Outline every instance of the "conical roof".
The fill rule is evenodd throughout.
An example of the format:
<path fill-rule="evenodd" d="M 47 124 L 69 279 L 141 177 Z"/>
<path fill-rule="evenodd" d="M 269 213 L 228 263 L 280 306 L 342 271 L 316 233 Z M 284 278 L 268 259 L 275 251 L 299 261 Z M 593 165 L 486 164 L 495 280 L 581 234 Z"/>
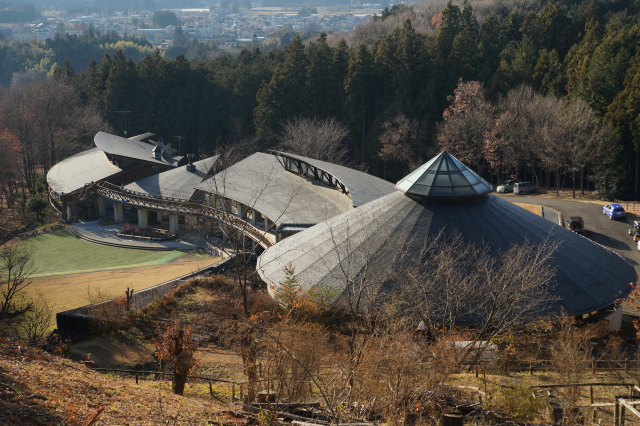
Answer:
<path fill-rule="evenodd" d="M 314 288 L 330 288 L 339 295 L 363 277 L 382 286 L 394 286 L 393 273 L 403 267 L 403 262 L 420 257 L 424 241 L 437 238 L 441 234 L 451 239 L 459 234 L 467 244 L 485 248 L 495 255 L 506 252 L 513 244 L 529 243 L 537 245 L 550 241 L 559 244 L 549 263 L 556 273 L 549 290 L 554 300 L 548 307 L 548 312 L 565 312 L 571 315 L 580 315 L 607 307 L 630 292 L 629 282 L 633 281 L 635 272 L 633 266 L 620 256 L 591 241 L 492 194 L 471 199 L 463 205 L 445 200 L 426 200 L 406 196 L 398 191 L 325 221 L 285 239 L 266 250 L 258 259 L 257 270 L 272 295 L 277 295 L 281 285 L 286 279 L 284 268 L 290 265 L 294 267 L 296 279 L 303 290 Z M 373 286 L 369 290 L 375 292 L 384 290 Z"/>
<path fill-rule="evenodd" d="M 462 163 L 445 150 L 429 161 L 418 168 L 402 179 L 396 184 L 396 188 L 408 195 L 413 195 L 421 197 L 446 198 L 462 198 L 479 196 L 491 192 L 491 185 L 474 172 L 470 170 Z"/>

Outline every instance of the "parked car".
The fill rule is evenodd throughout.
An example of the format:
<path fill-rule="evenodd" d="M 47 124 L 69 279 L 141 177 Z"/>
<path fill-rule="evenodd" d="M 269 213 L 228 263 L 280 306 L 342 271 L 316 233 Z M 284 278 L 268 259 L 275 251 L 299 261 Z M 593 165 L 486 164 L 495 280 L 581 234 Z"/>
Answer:
<path fill-rule="evenodd" d="M 578 234 L 585 235 L 584 224 L 582 217 L 576 216 L 572 216 L 566 221 L 566 225 L 569 230 Z"/>
<path fill-rule="evenodd" d="M 629 235 L 633 235 L 634 241 L 640 241 L 640 221 L 634 221 L 632 225 L 630 226 L 628 231 Z"/>
<path fill-rule="evenodd" d="M 506 180 L 503 184 L 498 186 L 496 190 L 496 192 L 501 193 L 512 193 L 514 188 L 515 184 L 520 182 L 520 180 L 518 179 L 508 179 L 510 180 Z"/>
<path fill-rule="evenodd" d="M 624 209 L 621 205 L 616 203 L 617 204 L 608 204 L 603 207 L 603 214 L 608 215 L 610 220 L 617 219 L 622 219 L 626 218 L 626 213 Z"/>
<path fill-rule="evenodd" d="M 526 181 L 522 182 L 516 183 L 515 182 L 513 192 L 518 195 L 524 194 L 533 193 L 537 191 L 537 187 L 534 183 Z"/>

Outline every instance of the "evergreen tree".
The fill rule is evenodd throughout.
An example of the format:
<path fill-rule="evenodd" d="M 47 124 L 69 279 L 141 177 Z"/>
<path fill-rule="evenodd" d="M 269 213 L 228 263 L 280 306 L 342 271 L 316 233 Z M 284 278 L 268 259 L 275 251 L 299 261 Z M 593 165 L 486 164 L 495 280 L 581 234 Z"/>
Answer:
<path fill-rule="evenodd" d="M 276 70 L 270 82 L 261 87 L 257 95 L 258 104 L 254 112 L 254 124 L 259 134 L 266 134 L 276 131 L 279 124 L 287 118 L 297 115 L 303 115 L 307 114 L 306 101 L 302 95 L 306 84 L 307 62 L 299 33 L 287 48 L 284 61 Z"/>
<path fill-rule="evenodd" d="M 335 101 L 332 97 L 337 91 L 332 87 L 336 85 L 341 85 L 341 81 L 337 81 L 332 71 L 332 52 L 326 41 L 326 34 L 322 33 L 316 43 L 310 43 L 309 48 L 312 52 L 309 65 L 304 96 L 307 102 L 306 108 L 310 116 L 316 116 L 324 118 L 337 114 Z"/>
<path fill-rule="evenodd" d="M 456 36 L 459 32 L 461 28 L 461 13 L 459 7 L 453 4 L 451 0 L 449 0 L 446 7 L 442 12 L 442 17 L 440 25 L 436 35 L 436 47 L 439 61 L 444 61 L 449 57 L 452 45 Z"/>
<path fill-rule="evenodd" d="M 364 44 L 360 44 L 350 59 L 349 63 L 348 72 L 345 81 L 345 92 L 346 96 L 345 109 L 345 119 L 356 136 L 353 152 L 357 161 L 365 162 L 365 142 L 369 131 L 370 125 L 373 120 L 374 91 L 371 90 L 373 85 L 372 60 L 370 53 Z"/>
<path fill-rule="evenodd" d="M 533 87 L 544 94 L 554 94 L 558 96 L 564 95 L 564 89 L 566 85 L 566 80 L 564 76 L 564 70 L 559 58 L 558 52 L 554 49 L 550 52 L 545 49 L 542 49 L 538 62 L 534 68 L 532 78 Z"/>
<path fill-rule="evenodd" d="M 108 78 L 107 79 L 104 97 L 105 101 L 105 114 L 110 123 L 116 128 L 124 130 L 126 125 L 127 135 L 131 135 L 138 130 L 132 121 L 131 118 L 136 116 L 139 111 L 136 111 L 137 100 L 135 96 L 136 92 L 137 78 L 133 61 L 127 61 L 122 51 L 119 49 L 115 51 Z M 128 117 L 116 111 L 131 111 Z"/>

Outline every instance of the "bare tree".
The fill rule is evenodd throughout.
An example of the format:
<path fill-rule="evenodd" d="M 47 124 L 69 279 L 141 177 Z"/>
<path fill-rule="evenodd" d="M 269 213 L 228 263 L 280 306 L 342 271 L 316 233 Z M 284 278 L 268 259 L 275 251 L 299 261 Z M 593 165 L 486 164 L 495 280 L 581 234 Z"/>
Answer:
<path fill-rule="evenodd" d="M 31 309 L 24 314 L 14 325 L 14 333 L 20 341 L 27 342 L 34 342 L 43 337 L 50 329 L 53 312 L 52 306 L 42 294 L 38 294 L 31 299 Z"/>
<path fill-rule="evenodd" d="M 556 272 L 547 262 L 557 247 L 548 241 L 538 245 L 526 242 L 512 246 L 504 252 L 485 246 L 474 246 L 455 234 L 448 238 L 442 233 L 434 238 L 425 240 L 418 255 L 405 254 L 400 260 L 398 279 L 404 284 L 404 293 L 411 301 L 413 307 L 434 336 L 439 326 L 450 330 L 460 325 L 472 326 L 472 341 L 488 340 L 510 327 L 528 322 L 533 315 L 540 316 L 554 299 L 548 289 Z"/>
<path fill-rule="evenodd" d="M 467 82 L 460 81 L 453 95 L 449 97 L 450 105 L 443 114 L 444 121 L 438 125 L 438 133 L 437 137 L 440 147 L 449 151 L 458 158 L 481 172 L 486 169 L 485 162 L 485 135 L 492 127 L 493 107 L 485 98 L 484 88 L 481 83 L 475 81 Z"/>
<path fill-rule="evenodd" d="M 2 278 L 2 287 L 0 291 L 0 322 L 9 321 L 17 318 L 25 314 L 31 310 L 34 302 L 26 300 L 21 300 L 24 291 L 31 283 L 29 278 L 35 271 L 32 252 L 23 246 L 16 245 L 4 248 L 0 252 L 0 275 Z"/>
<path fill-rule="evenodd" d="M 381 144 L 381 148 L 378 155 L 385 163 L 385 176 L 386 174 L 386 162 L 395 162 L 402 167 L 400 175 L 404 176 L 407 169 L 415 169 L 418 165 L 418 161 L 416 149 L 418 142 L 418 125 L 417 121 L 408 119 L 402 112 L 383 124 L 383 130 L 379 138 Z"/>
<path fill-rule="evenodd" d="M 280 145 L 281 149 L 286 150 L 292 153 L 336 164 L 345 164 L 348 151 L 346 147 L 345 140 L 349 134 L 348 129 L 335 118 L 333 117 L 326 119 L 297 117 L 290 120 L 284 125 L 282 133 L 280 137 Z"/>
<path fill-rule="evenodd" d="M 576 186 L 576 180 L 580 181 L 580 190 L 584 194 L 585 169 L 589 163 L 594 163 L 604 160 L 602 154 L 615 157 L 617 153 L 616 134 L 609 128 L 601 124 L 600 120 L 586 102 L 578 99 L 565 106 L 560 122 L 562 129 L 562 137 L 566 146 L 568 169 L 573 174 L 573 198 L 575 198 Z M 576 179 L 576 173 L 580 174 L 579 179 Z"/>
<path fill-rule="evenodd" d="M 8 130 L 15 136 L 22 146 L 21 152 L 24 165 L 24 176 L 29 187 L 33 187 L 37 166 L 43 166 L 46 170 L 61 158 L 74 154 L 89 144 L 97 130 L 104 130 L 108 128 L 96 107 L 85 107 L 79 104 L 76 87 L 55 79 L 43 77 L 42 78 L 12 86 L 4 95 L 0 107 L 0 125 Z"/>

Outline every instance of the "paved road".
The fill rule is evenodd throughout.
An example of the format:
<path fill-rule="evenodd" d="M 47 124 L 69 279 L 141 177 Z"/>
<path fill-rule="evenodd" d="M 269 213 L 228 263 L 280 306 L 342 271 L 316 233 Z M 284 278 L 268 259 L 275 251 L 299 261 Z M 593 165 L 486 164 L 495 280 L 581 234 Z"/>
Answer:
<path fill-rule="evenodd" d="M 633 214 L 628 214 L 626 220 L 609 220 L 608 216 L 602 215 L 602 208 L 607 202 L 602 202 L 598 204 L 562 199 L 545 198 L 535 195 L 528 195 L 518 196 L 511 194 L 495 194 L 504 199 L 513 202 L 542 205 L 561 211 L 565 221 L 569 216 L 581 216 L 584 220 L 587 237 L 621 255 L 631 263 L 640 275 L 640 255 L 632 238 L 628 233 L 629 225 L 640 218 Z"/>

